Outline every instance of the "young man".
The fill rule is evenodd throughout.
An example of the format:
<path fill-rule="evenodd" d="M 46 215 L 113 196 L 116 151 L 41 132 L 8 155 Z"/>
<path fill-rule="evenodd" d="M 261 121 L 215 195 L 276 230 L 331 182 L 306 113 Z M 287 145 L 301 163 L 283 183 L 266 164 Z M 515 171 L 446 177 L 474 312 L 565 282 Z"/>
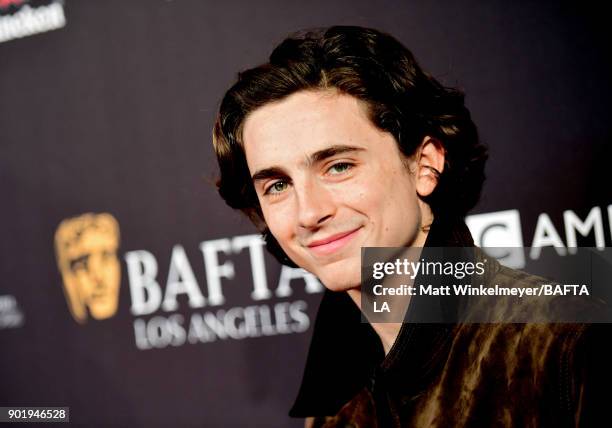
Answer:
<path fill-rule="evenodd" d="M 264 235 L 268 248 L 282 263 L 299 266 L 315 274 L 327 288 L 319 310 L 302 386 L 290 415 L 307 418 L 307 426 L 366 426 L 370 427 L 415 426 L 560 426 L 593 423 L 596 399 L 590 396 L 595 379 L 583 369 L 585 358 L 594 358 L 578 345 L 593 340 L 585 325 L 360 323 L 361 247 L 471 247 L 474 243 L 462 219 L 478 200 L 484 177 L 485 151 L 459 91 L 447 88 L 421 70 L 410 52 L 392 37 L 374 30 L 356 27 L 333 27 L 288 38 L 272 52 L 268 63 L 241 73 L 222 101 L 214 129 L 213 140 L 221 172 L 219 193 L 232 208 L 242 210 Z M 517 281 L 516 274 L 494 265 L 496 280 Z"/>

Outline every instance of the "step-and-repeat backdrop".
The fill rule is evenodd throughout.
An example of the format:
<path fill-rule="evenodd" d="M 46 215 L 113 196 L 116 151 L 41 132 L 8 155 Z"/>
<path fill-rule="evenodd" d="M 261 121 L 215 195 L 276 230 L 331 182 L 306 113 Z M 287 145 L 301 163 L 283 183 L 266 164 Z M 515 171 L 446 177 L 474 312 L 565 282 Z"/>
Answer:
<path fill-rule="evenodd" d="M 71 422 L 91 426 L 119 426 L 296 427 L 302 424 L 286 416 L 299 385 L 315 314 L 323 288 L 316 278 L 303 271 L 277 265 L 247 221 L 224 205 L 215 192 L 216 166 L 211 146 L 211 127 L 220 98 L 240 70 L 263 62 L 275 44 L 298 29 L 344 24 L 368 26 L 389 32 L 409 46 L 424 67 L 446 84 L 461 87 L 491 154 L 483 199 L 467 222 L 480 245 L 529 246 L 611 246 L 612 212 L 610 103 L 612 99 L 610 33 L 606 14 L 591 5 L 538 2 L 449 2 L 352 0 L 287 2 L 157 0 L 125 1 L 52 1 L 0 0 L 0 8 L 0 394 L 0 406 L 69 406 Z"/>

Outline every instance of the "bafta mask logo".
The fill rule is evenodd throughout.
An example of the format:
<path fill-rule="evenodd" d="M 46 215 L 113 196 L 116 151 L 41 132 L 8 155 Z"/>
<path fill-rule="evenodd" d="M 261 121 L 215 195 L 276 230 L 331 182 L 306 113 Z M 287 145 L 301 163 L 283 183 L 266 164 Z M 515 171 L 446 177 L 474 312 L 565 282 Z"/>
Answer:
<path fill-rule="evenodd" d="M 119 293 L 121 270 L 120 264 L 117 254 L 119 243 L 119 225 L 115 218 L 108 213 L 96 214 L 89 213 L 62 221 L 55 232 L 55 247 L 58 266 L 62 276 L 65 295 L 72 315 L 77 322 L 84 323 L 87 319 L 89 313 L 95 319 L 105 319 L 113 316 L 117 310 Z"/>

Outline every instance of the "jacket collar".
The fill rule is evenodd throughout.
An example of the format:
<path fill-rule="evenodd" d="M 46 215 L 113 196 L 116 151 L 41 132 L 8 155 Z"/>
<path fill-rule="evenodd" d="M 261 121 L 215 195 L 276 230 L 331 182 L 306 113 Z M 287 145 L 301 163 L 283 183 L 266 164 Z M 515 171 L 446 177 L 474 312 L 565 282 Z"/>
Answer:
<path fill-rule="evenodd" d="M 346 293 L 333 293 L 326 289 L 317 314 L 302 383 L 296 400 L 289 414 L 294 417 L 320 416 L 337 414 L 338 410 L 364 387 L 370 386 L 374 377 L 391 388 L 400 388 L 404 391 L 412 390 L 416 392 L 424 385 L 437 366 L 445 359 L 453 324 L 424 324 L 404 323 L 390 352 L 385 356 L 380 339 L 369 324 L 361 322 L 361 312 Z M 474 245 L 469 231 L 463 220 L 435 220 L 431 227 L 424 247 L 470 247 Z M 454 310 L 454 308 L 442 308 L 442 310 Z"/>
<path fill-rule="evenodd" d="M 375 371 L 377 382 L 383 382 L 389 387 L 396 389 L 401 389 L 403 394 L 415 394 L 421 389 L 425 387 L 438 366 L 444 362 L 448 353 L 452 333 L 455 326 L 453 321 L 457 319 L 458 301 L 450 297 L 429 297 L 413 296 L 405 320 L 391 349 Z M 473 247 L 474 243 L 468 228 L 462 220 L 449 221 L 437 221 L 432 225 L 425 244 L 425 253 L 429 249 L 451 247 Z M 439 311 L 440 313 L 432 318 L 439 319 L 447 319 L 448 323 L 418 323 L 410 322 L 410 317 L 415 313 L 415 309 L 429 311 Z M 421 278 L 419 282 L 435 284 L 441 277 Z M 452 278 L 445 278 L 446 283 L 452 283 Z M 430 255 L 425 255 L 425 259 L 430 259 Z M 458 257 L 453 252 L 452 257 Z M 436 253 L 435 257 L 441 257 Z"/>

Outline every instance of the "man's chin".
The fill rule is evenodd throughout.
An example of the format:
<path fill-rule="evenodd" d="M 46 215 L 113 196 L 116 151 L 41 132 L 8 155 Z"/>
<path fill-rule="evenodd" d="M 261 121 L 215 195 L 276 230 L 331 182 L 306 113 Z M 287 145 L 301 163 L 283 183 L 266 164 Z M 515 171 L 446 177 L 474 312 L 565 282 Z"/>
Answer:
<path fill-rule="evenodd" d="M 116 302 L 112 301 L 105 301 L 103 302 L 97 302 L 93 304 L 90 304 L 89 308 L 91 316 L 96 319 L 103 319 L 111 317 L 117 311 L 117 306 Z"/>
<path fill-rule="evenodd" d="M 322 281 L 324 286 L 330 291 L 339 292 L 347 291 L 353 289 L 360 289 L 360 282 L 350 281 L 346 281 L 340 282 L 336 280 Z"/>
<path fill-rule="evenodd" d="M 359 252 L 355 254 L 344 254 L 336 260 L 327 260 L 324 262 L 315 262 L 311 261 L 310 266 L 313 270 L 309 270 L 314 273 L 328 289 L 335 291 L 343 291 L 360 286 L 361 280 L 361 254 Z"/>

